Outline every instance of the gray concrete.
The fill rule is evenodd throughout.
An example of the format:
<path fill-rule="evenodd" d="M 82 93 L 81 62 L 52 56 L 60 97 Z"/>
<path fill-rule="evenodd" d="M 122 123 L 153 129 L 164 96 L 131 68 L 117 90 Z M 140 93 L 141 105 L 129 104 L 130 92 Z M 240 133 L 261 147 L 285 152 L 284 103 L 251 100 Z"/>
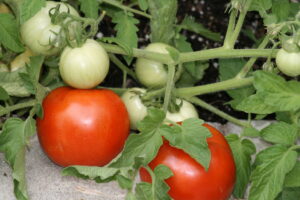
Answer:
<path fill-rule="evenodd" d="M 40 148 L 37 138 L 35 136 L 31 142 L 31 146 L 30 150 L 26 155 L 26 170 L 27 182 L 30 200 L 123 200 L 125 195 L 126 191 L 120 189 L 116 183 L 114 182 L 102 184 L 98 184 L 92 181 L 83 180 L 73 177 L 63 177 L 60 173 L 62 168 L 52 163 L 44 154 Z M 7 164 L 5 163 L 3 154 L 0 154 L 0 200 L 15 200 L 13 193 L 13 186 L 12 182 L 11 171 Z M 226 125 L 214 124 L 215 127 L 225 134 L 232 133 L 240 133 L 242 129 L 230 123 Z M 270 122 L 259 121 L 254 122 L 254 126 L 260 129 L 266 126 Z M 265 143 L 258 140 L 256 140 L 257 148 L 261 149 L 265 147 Z"/>

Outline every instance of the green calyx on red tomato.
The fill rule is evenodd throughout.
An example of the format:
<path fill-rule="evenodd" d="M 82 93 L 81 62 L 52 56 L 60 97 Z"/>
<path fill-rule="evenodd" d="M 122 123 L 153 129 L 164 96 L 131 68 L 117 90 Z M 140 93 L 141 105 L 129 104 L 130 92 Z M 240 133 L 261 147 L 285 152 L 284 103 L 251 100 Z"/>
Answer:
<path fill-rule="evenodd" d="M 224 136 L 215 128 L 207 124 L 203 124 L 203 126 L 207 127 L 213 136 L 207 139 L 208 146 L 211 152 L 211 161 L 207 172 L 202 165 L 197 162 L 182 150 L 170 146 L 169 142 L 165 140 L 163 144 L 160 148 L 156 157 L 149 163 L 149 166 L 153 171 L 156 166 L 163 164 L 170 168 L 174 175 L 166 180 L 166 183 L 170 186 L 169 195 L 175 200 L 227 200 L 233 190 L 235 182 L 236 170 L 233 156 L 230 148 Z M 140 176 L 142 181 L 151 182 L 151 177 L 145 168 L 140 168 Z"/>
<path fill-rule="evenodd" d="M 48 55 L 52 55 L 56 54 L 60 50 L 61 38 L 59 38 L 58 34 L 61 30 L 61 26 L 52 23 L 49 15 L 49 11 L 53 8 L 59 6 L 59 12 L 68 12 L 73 15 L 80 16 L 75 9 L 69 5 L 65 3 L 50 1 L 46 1 L 46 5 L 32 17 L 23 24 L 21 26 L 21 36 L 24 43 L 28 47 L 36 54 Z M 68 33 L 72 34 L 70 35 L 74 34 L 77 26 L 76 22 L 70 24 Z"/>
<path fill-rule="evenodd" d="M 131 129 L 136 130 L 138 122 L 139 122 L 144 119 L 147 114 L 147 108 L 143 103 L 140 97 L 146 94 L 146 90 L 141 88 L 131 88 L 122 94 L 122 99 L 129 113 L 130 121 L 130 125 Z M 168 111 L 166 114 L 166 122 L 170 121 L 175 122 L 179 122 L 189 118 L 198 118 L 198 114 L 195 107 L 190 103 L 184 100 L 176 99 L 176 103 L 178 104 L 182 103 L 182 104 L 178 112 L 176 112 L 172 113 Z"/>
<path fill-rule="evenodd" d="M 110 90 L 88 89 L 83 90 L 66 87 L 62 87 L 54 90 L 44 99 L 43 103 L 44 117 L 37 119 L 37 125 L 38 137 L 42 148 L 46 154 L 52 161 L 61 166 L 79 165 L 102 166 L 108 163 L 120 153 L 129 134 L 129 117 L 125 106 L 122 101 L 115 93 Z"/>
<path fill-rule="evenodd" d="M 96 40 L 89 39 L 80 47 L 75 48 L 67 47 L 65 48 L 61 55 L 59 66 L 60 74 L 63 80 L 69 85 L 75 88 L 84 89 L 89 89 L 94 87 L 101 83 L 107 75 L 109 68 L 109 58 L 105 50 Z"/>
<path fill-rule="evenodd" d="M 153 88 L 157 88 L 161 87 L 165 85 L 167 81 L 167 71 L 163 63 L 143 58 L 138 58 L 136 62 L 135 71 L 138 79 L 141 83 L 147 87 Z M 166 44 L 162 43 L 150 43 L 145 49 L 145 50 L 158 53 L 163 53 L 167 54 L 169 53 L 167 49 L 170 46 Z"/>

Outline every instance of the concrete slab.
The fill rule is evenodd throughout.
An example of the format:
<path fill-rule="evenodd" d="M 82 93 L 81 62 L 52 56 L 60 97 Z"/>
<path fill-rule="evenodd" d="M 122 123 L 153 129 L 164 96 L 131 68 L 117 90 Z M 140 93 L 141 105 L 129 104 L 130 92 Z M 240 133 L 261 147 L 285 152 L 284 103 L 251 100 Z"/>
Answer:
<path fill-rule="evenodd" d="M 44 154 L 40 147 L 36 136 L 32 139 L 30 151 L 26 155 L 26 175 L 29 195 L 31 200 L 123 200 L 126 193 L 126 191 L 120 189 L 116 182 L 98 184 L 92 181 L 79 179 L 74 177 L 63 177 L 60 173 L 62 168 L 52 163 Z M 11 174 L 11 170 L 5 162 L 3 154 L 0 154 L 0 200 L 16 200 L 13 193 L 13 186 Z M 230 123 L 224 125 L 213 123 L 215 127 L 225 134 L 232 133 L 241 133 L 241 128 Z M 266 126 L 271 122 L 261 121 L 255 121 L 254 126 L 260 129 Z M 258 140 L 257 139 L 258 149 L 264 148 L 266 144 Z"/>

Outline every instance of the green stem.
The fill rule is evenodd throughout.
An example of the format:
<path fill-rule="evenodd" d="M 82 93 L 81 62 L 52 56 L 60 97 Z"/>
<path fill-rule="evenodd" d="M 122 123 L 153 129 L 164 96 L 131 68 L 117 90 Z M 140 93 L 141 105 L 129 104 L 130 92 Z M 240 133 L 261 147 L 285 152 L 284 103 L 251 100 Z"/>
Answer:
<path fill-rule="evenodd" d="M 209 111 L 214 113 L 219 116 L 237 125 L 244 127 L 251 127 L 251 125 L 249 123 L 238 120 L 240 119 L 235 118 L 220 110 L 207 103 L 196 97 L 191 97 L 193 98 L 186 99 L 193 103 Z"/>
<path fill-rule="evenodd" d="M 108 89 L 114 91 L 116 94 L 121 95 L 128 89 L 126 88 L 119 88 L 105 87 L 99 86 L 95 88 L 102 89 Z"/>
<path fill-rule="evenodd" d="M 225 49 L 229 49 L 231 48 L 229 42 L 229 40 L 231 36 L 233 33 L 235 25 L 237 13 L 238 13 L 236 9 L 233 9 L 230 14 L 229 22 L 226 33 L 224 41 L 223 46 Z"/>
<path fill-rule="evenodd" d="M 17 104 L 11 106 L 5 107 L 3 111 L 0 111 L 0 116 L 1 116 L 14 111 L 20 109 L 28 107 L 32 107 L 33 106 L 36 104 L 36 100 L 31 100 L 29 101 Z"/>
<path fill-rule="evenodd" d="M 114 6 L 123 10 L 131 12 L 136 14 L 139 15 L 143 16 L 150 19 L 152 18 L 152 16 L 146 13 L 132 8 L 124 5 L 118 2 L 119 1 L 111 0 L 97 0 L 101 3 L 104 3 Z"/>
<path fill-rule="evenodd" d="M 123 71 L 124 71 L 128 74 L 133 78 L 136 80 L 137 80 L 136 74 L 130 69 L 125 65 L 113 54 L 109 54 L 109 57 L 112 62 Z"/>
<path fill-rule="evenodd" d="M 150 175 L 151 177 L 152 187 L 152 191 L 153 197 L 152 195 L 153 199 L 151 200 L 155 200 L 154 196 L 155 194 L 155 187 L 154 186 L 156 179 L 155 175 L 153 171 L 149 166 L 145 166 L 145 168 Z"/>
<path fill-rule="evenodd" d="M 245 64 L 245 65 L 242 69 L 236 76 L 238 78 L 242 78 L 246 76 L 251 69 L 255 62 L 256 62 L 257 58 L 253 57 Z M 269 42 L 269 38 L 270 39 L 267 35 L 259 46 L 258 49 L 262 49 L 266 47 Z"/>
<path fill-rule="evenodd" d="M 156 97 L 161 96 L 163 95 L 166 89 L 167 88 L 161 88 L 159 89 L 147 92 L 146 95 L 142 96 L 142 99 L 145 100 L 150 100 Z"/>
<path fill-rule="evenodd" d="M 195 61 L 202 60 L 206 60 L 220 58 L 232 58 L 253 57 L 267 57 L 272 56 L 274 59 L 278 50 L 270 49 L 241 49 L 237 50 L 235 49 L 231 49 L 215 48 L 217 49 L 200 50 L 200 51 L 180 53 L 179 61 L 177 62 L 182 63 Z M 166 64 L 174 64 L 173 59 L 169 55 L 158 53 L 148 51 L 140 49 L 133 49 L 133 54 L 131 56 L 144 58 L 157 61 Z M 105 48 L 107 52 L 124 55 L 128 55 L 125 50 L 123 50 L 120 46 L 104 43 L 100 44 Z"/>
<path fill-rule="evenodd" d="M 246 16 L 249 8 L 252 2 L 252 0 L 247 0 L 246 4 L 243 9 L 240 13 L 239 17 L 234 30 L 228 42 L 229 47 L 235 48 L 234 47 L 234 45 L 240 33 Z"/>
<path fill-rule="evenodd" d="M 163 110 L 166 112 L 168 110 L 169 102 L 170 104 L 171 95 L 174 85 L 175 68 L 175 65 L 169 65 L 168 68 L 168 73 L 167 84 L 166 86 L 164 99 Z"/>
<path fill-rule="evenodd" d="M 251 85 L 253 82 L 253 77 L 248 77 L 250 78 L 244 78 L 240 79 L 236 78 L 231 79 L 215 83 L 198 86 L 193 87 L 179 88 L 175 90 L 176 95 L 183 98 L 210 93 L 226 90 L 238 88 L 241 88 L 245 86 Z"/>

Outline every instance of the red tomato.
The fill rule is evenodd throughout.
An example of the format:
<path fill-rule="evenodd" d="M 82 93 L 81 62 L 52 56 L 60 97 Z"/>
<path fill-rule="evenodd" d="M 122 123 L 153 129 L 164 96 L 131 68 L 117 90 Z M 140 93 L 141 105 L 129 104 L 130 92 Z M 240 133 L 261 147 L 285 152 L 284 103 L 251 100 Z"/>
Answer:
<path fill-rule="evenodd" d="M 103 166 L 108 163 L 119 154 L 122 149 L 129 134 L 129 117 L 125 106 L 120 98 L 113 92 L 109 90 L 89 89 L 75 89 L 67 87 L 62 87 L 52 91 L 43 101 L 44 119 L 37 119 L 37 126 L 39 141 L 44 151 L 52 161 L 62 166 L 77 165 Z"/>
<path fill-rule="evenodd" d="M 185 152 L 169 145 L 169 142 L 165 141 L 154 160 L 150 162 L 149 166 L 153 170 L 158 164 L 163 164 L 169 167 L 172 171 L 174 175 L 165 181 L 170 187 L 169 195 L 175 200 L 225 200 L 229 198 L 234 187 L 236 172 L 234 160 L 231 150 L 224 136 L 216 129 L 207 124 L 203 124 L 212 133 L 212 137 L 207 139 L 208 145 L 211 152 L 211 162 L 208 171 L 205 171 L 202 165 L 198 163 Z M 140 171 L 141 181 L 151 182 L 151 178 L 148 172 L 143 167 Z"/>

